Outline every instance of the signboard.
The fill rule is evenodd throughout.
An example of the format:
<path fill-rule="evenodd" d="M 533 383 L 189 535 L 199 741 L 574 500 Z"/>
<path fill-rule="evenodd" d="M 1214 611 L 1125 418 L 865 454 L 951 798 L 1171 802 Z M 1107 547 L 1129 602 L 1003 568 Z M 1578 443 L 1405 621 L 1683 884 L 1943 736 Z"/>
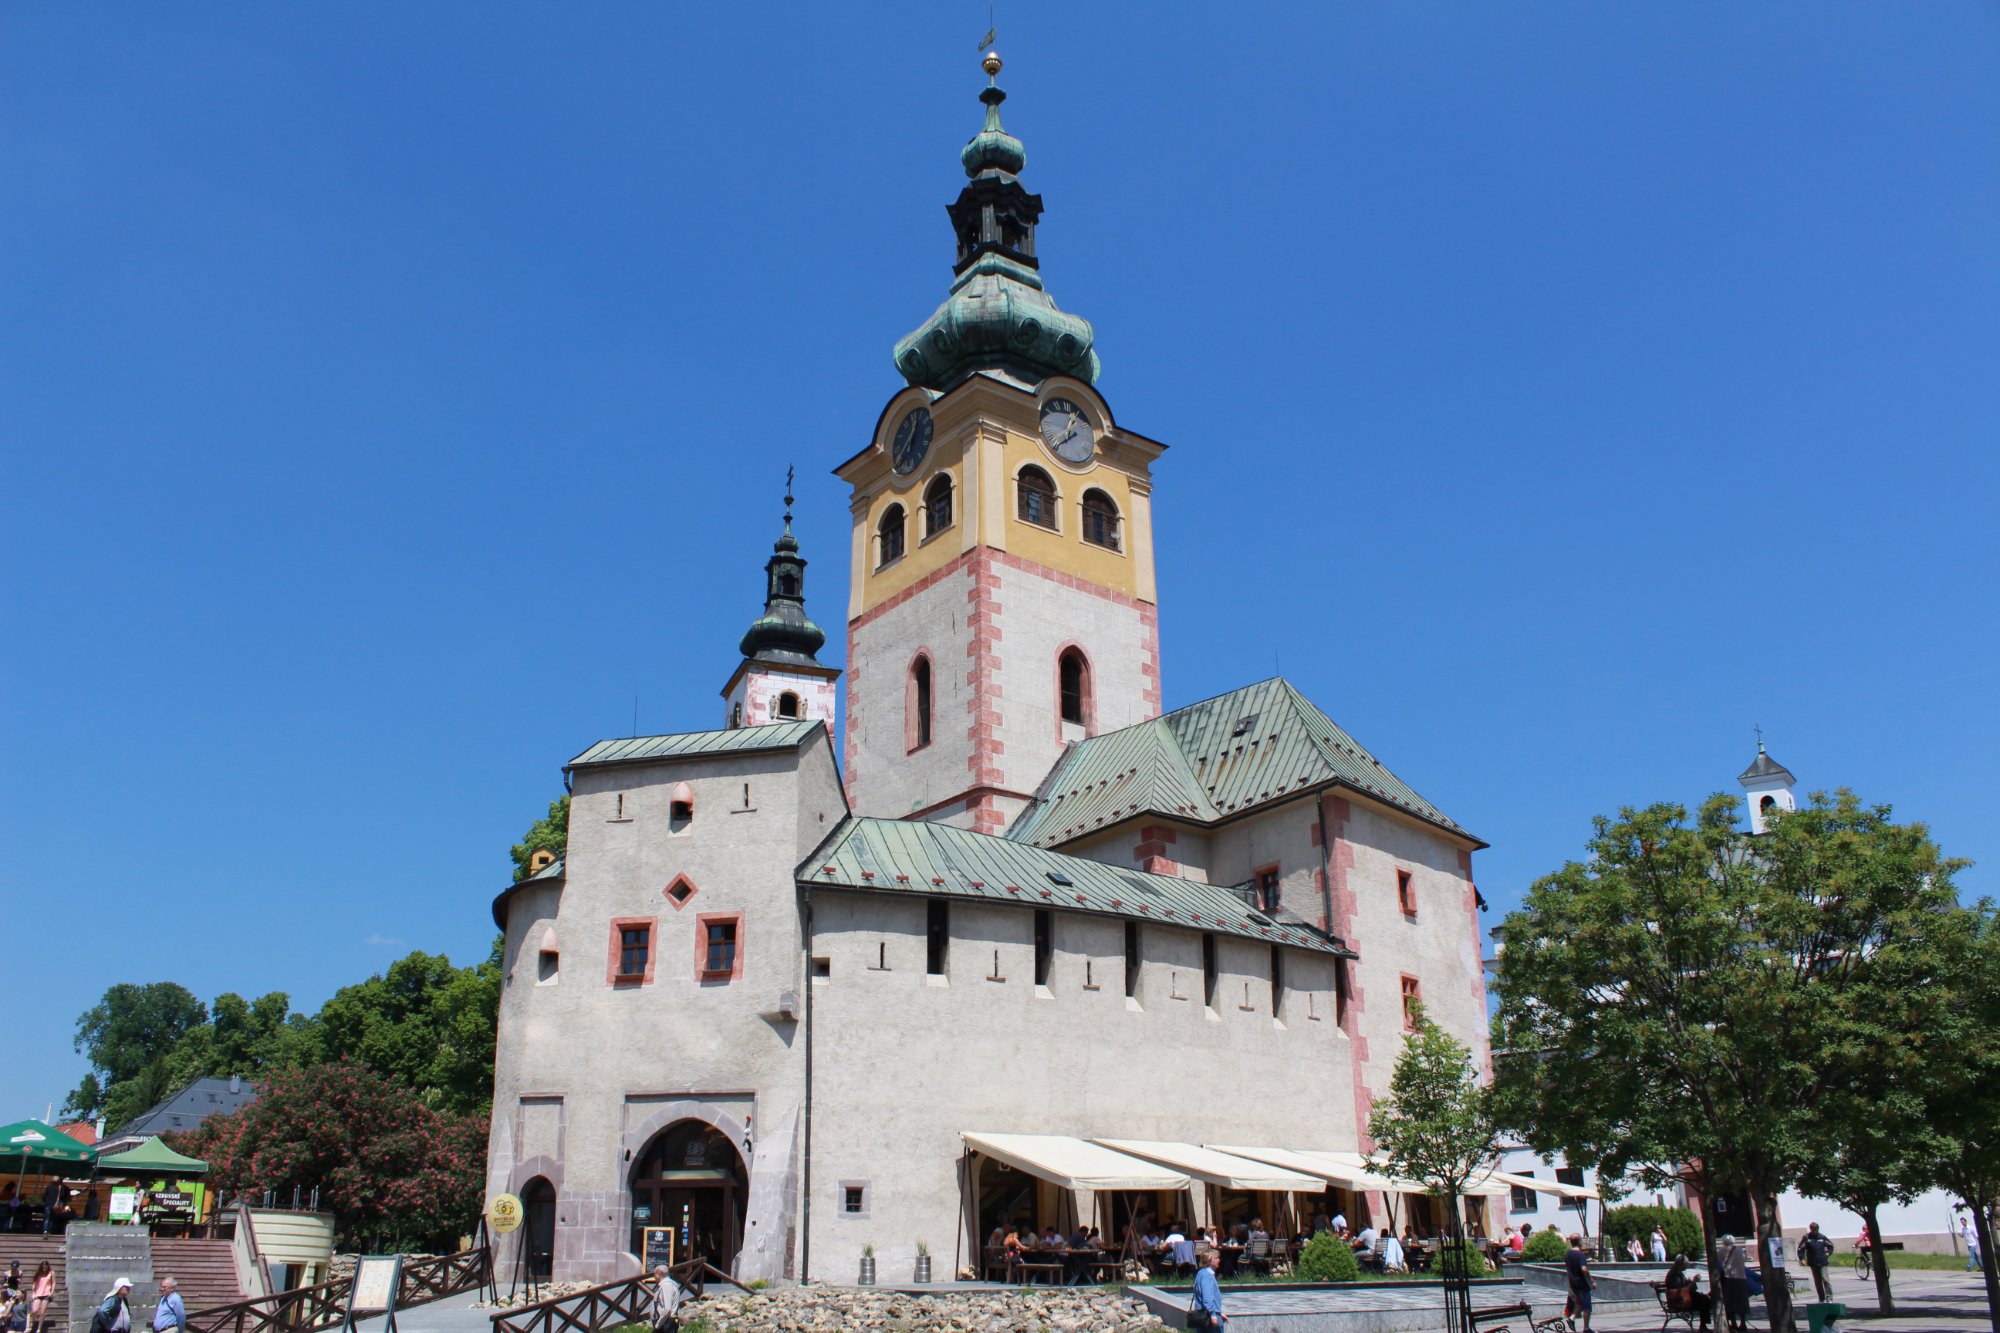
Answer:
<path fill-rule="evenodd" d="M 111 1189 L 109 1202 L 108 1217 L 111 1221 L 132 1221 L 137 1209 L 138 1189 L 132 1186 L 118 1186 Z"/>
<path fill-rule="evenodd" d="M 643 1232 L 644 1270 L 649 1275 L 654 1268 L 661 1266 L 671 1267 L 674 1261 L 675 1239 L 675 1229 L 671 1227 L 646 1227 Z"/>
<path fill-rule="evenodd" d="M 400 1256 L 365 1256 L 358 1259 L 352 1284 L 349 1313 L 380 1313 L 391 1309 L 399 1278 Z"/>
<path fill-rule="evenodd" d="M 524 1220 L 523 1202 L 515 1194 L 507 1193 L 496 1196 L 488 1206 L 487 1217 L 492 1230 L 499 1234 L 508 1234 L 518 1229 Z"/>
<path fill-rule="evenodd" d="M 1786 1268 L 1785 1255 L 1786 1243 L 1782 1237 L 1768 1237 L 1766 1243 L 1769 1256 L 1769 1267 L 1775 1269 L 1782 1269 Z"/>

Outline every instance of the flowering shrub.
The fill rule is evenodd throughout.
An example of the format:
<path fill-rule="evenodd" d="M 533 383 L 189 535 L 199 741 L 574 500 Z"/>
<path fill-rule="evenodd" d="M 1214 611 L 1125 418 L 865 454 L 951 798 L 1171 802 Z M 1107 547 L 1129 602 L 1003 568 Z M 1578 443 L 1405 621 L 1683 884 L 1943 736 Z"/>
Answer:
<path fill-rule="evenodd" d="M 338 1246 L 376 1252 L 447 1249 L 476 1223 L 483 1193 L 486 1123 L 483 1117 L 434 1111 L 398 1085 L 362 1065 L 346 1060 L 273 1072 L 259 1088 L 258 1100 L 231 1116 L 212 1116 L 194 1131 L 166 1136 L 176 1149 L 208 1161 L 210 1183 L 226 1197 L 275 1191 L 288 1201 L 295 1186 L 302 1196 L 318 1187 L 321 1207 L 334 1215 Z"/>

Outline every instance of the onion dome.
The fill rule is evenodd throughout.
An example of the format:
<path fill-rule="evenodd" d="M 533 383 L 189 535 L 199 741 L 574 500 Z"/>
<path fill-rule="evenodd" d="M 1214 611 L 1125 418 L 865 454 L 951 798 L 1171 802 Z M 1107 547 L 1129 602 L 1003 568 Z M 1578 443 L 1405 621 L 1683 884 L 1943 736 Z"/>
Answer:
<path fill-rule="evenodd" d="M 766 566 L 767 596 L 763 615 L 754 621 L 740 641 L 739 650 L 746 659 L 778 664 L 817 666 L 815 654 L 825 642 L 825 632 L 805 615 L 803 585 L 806 562 L 799 554 L 800 547 L 791 529 L 793 498 L 789 491 L 785 498 L 784 529 Z"/>
<path fill-rule="evenodd" d="M 1056 373 L 1094 382 L 1100 370 L 1090 322 L 1059 310 L 1044 288 L 1034 252 L 1034 230 L 1043 209 L 1041 198 L 1025 190 L 1017 176 L 1025 164 L 1025 147 L 1001 125 L 1000 107 L 1006 95 L 996 84 L 1002 61 L 989 53 L 982 62 L 990 83 L 980 96 L 986 107 L 985 127 L 964 146 L 960 160 L 970 181 L 948 210 L 957 239 L 956 276 L 947 299 L 924 324 L 894 345 L 893 359 L 909 384 L 941 391 L 977 370 L 1000 370 L 1033 384 Z"/>

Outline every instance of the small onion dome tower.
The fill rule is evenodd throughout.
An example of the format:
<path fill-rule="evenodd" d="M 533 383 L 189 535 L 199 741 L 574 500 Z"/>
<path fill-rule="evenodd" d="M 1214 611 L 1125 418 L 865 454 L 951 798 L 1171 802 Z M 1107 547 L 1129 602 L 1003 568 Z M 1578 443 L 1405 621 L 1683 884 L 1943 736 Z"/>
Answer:
<path fill-rule="evenodd" d="M 896 343 L 892 359 L 908 384 L 942 392 L 975 371 L 998 371 L 1032 385 L 1056 373 L 1094 383 L 1100 370 L 1089 321 L 1059 310 L 1043 287 L 1034 250 L 1034 230 L 1043 208 L 1040 196 L 1028 193 L 1018 179 L 1027 157 L 1022 142 L 1003 128 L 999 108 L 1007 95 L 996 84 L 1002 63 L 997 53 L 987 53 L 982 63 L 990 84 L 979 96 L 986 108 L 985 124 L 959 154 L 969 181 L 948 211 L 958 241 L 953 282 L 946 300 L 919 328 Z"/>
<path fill-rule="evenodd" d="M 825 642 L 825 632 L 806 615 L 804 601 L 805 562 L 792 529 L 793 498 L 788 477 L 783 530 L 766 565 L 766 595 L 764 611 L 751 625 L 738 644 L 743 660 L 723 690 L 729 728 L 808 720 L 834 721 L 835 684 L 841 671 L 818 663 L 815 655 Z"/>
<path fill-rule="evenodd" d="M 1796 782 L 1794 775 L 1768 755 L 1760 736 L 1755 760 L 1738 778 L 1746 793 L 1752 835 L 1767 833 L 1770 817 L 1796 810 L 1796 798 L 1793 790 Z"/>

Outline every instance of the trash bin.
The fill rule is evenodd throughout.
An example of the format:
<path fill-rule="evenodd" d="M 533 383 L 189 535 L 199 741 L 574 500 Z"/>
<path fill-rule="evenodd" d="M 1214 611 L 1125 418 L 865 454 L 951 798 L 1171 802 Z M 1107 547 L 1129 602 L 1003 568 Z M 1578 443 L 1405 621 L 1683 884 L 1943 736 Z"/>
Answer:
<path fill-rule="evenodd" d="M 1835 1302 L 1821 1303 L 1807 1303 L 1806 1309 L 1809 1325 L 1809 1333 L 1838 1333 L 1837 1321 L 1847 1313 L 1847 1308 L 1844 1304 Z"/>

